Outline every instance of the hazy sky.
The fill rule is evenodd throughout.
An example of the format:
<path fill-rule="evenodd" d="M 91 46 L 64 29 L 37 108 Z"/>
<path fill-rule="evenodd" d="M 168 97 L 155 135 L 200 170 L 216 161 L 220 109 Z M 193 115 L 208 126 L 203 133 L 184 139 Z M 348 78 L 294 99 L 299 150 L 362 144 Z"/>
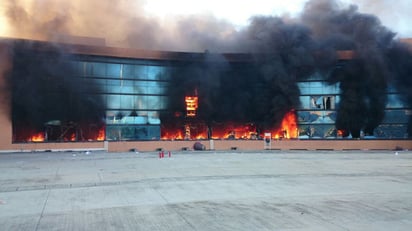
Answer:
<path fill-rule="evenodd" d="M 233 39 L 238 31 L 243 27 L 247 27 L 252 16 L 260 15 L 269 16 L 279 16 L 287 18 L 298 18 L 308 0 L 207 0 L 203 1 L 191 0 L 0 0 L 0 36 L 44 40 L 52 40 L 61 35 L 85 36 L 105 39 L 107 46 L 115 46 L 152 49 L 193 50 L 197 51 L 212 47 L 218 47 L 216 43 Z M 347 9 L 349 3 L 356 3 L 359 12 L 373 14 L 380 18 L 382 23 L 396 33 L 398 38 L 412 38 L 412 0 L 339 0 L 343 5 L 341 9 Z M 315 0 L 319 2 L 326 2 L 330 0 Z"/>
<path fill-rule="evenodd" d="M 205 1 L 183 0 L 147 0 L 144 9 L 151 14 L 158 16 L 167 18 L 168 16 L 198 14 L 210 14 L 218 18 L 222 18 L 240 26 L 247 24 L 249 18 L 254 15 L 282 15 L 286 14 L 292 16 L 296 16 L 302 11 L 304 4 L 307 0 L 243 0 L 239 1 L 227 0 L 209 0 Z M 341 0 L 341 2 L 355 4 L 359 6 L 359 11 L 363 13 L 369 13 L 377 15 L 385 26 L 389 27 L 401 37 L 412 37 L 412 0 Z"/>

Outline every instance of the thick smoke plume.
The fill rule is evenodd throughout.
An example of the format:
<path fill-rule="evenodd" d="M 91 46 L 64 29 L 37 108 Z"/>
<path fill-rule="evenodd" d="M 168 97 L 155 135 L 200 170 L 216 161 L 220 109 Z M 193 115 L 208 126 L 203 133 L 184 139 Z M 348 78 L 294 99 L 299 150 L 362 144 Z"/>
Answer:
<path fill-rule="evenodd" d="M 343 4 L 337 0 L 311 0 L 307 2 L 301 14 L 295 18 L 260 16 L 252 18 L 249 25 L 241 29 L 237 29 L 229 23 L 210 16 L 191 16 L 183 17 L 167 23 L 144 14 L 143 1 L 120 0 L 115 2 L 94 0 L 89 1 L 77 0 L 69 1 L 57 0 L 39 1 L 7 0 L 5 9 L 12 36 L 54 41 L 58 41 L 65 35 L 75 35 L 102 38 L 106 38 L 106 45 L 136 48 L 177 51 L 205 52 L 202 61 L 189 64 L 177 68 L 173 71 L 170 92 L 170 111 L 184 111 L 184 95 L 198 94 L 200 100 L 199 117 L 208 123 L 230 120 L 242 122 L 253 122 L 263 127 L 279 124 L 284 113 L 299 107 L 299 89 L 296 83 L 317 71 L 322 72 L 329 83 L 339 83 L 342 93 L 335 126 L 349 135 L 359 138 L 361 129 L 371 135 L 383 119 L 386 102 L 386 92 L 390 84 L 395 84 L 402 93 L 406 104 L 412 106 L 410 77 L 411 51 L 394 39 L 396 34 L 386 28 L 376 16 L 359 12 L 357 6 Z M 247 66 L 240 63 L 231 63 L 223 57 L 214 53 L 230 52 L 251 54 Z M 341 63 L 335 52 L 340 50 L 349 50 L 353 52 L 353 59 Z M 21 82 L 13 86 L 19 89 Z M 412 135 L 411 128 L 410 124 L 408 135 Z"/>
<path fill-rule="evenodd" d="M 97 85 L 83 82 L 84 79 L 76 77 L 73 65 L 69 62 L 70 58 L 68 55 L 57 47 L 50 45 L 41 48 L 44 52 L 37 52 L 38 48 L 31 42 L 22 41 L 20 42 L 15 42 L 12 46 L 11 54 L 13 66 L 13 71 L 8 72 L 7 79 L 12 89 L 11 95 L 12 113 L 11 111 L 15 140 L 27 140 L 31 128 L 33 132 L 43 131 L 47 127 L 51 127 L 56 126 L 64 130 L 71 128 L 74 132 L 78 133 L 78 139 L 86 139 L 94 134 L 88 134 L 88 132 L 96 133 L 103 124 L 104 112 L 104 106 L 102 98 L 95 93 L 99 92 Z M 55 137 L 47 137 L 51 140 L 59 140 L 63 139 L 64 133 L 55 130 Z"/>
<path fill-rule="evenodd" d="M 270 124 L 275 125 L 279 123 L 286 112 L 298 107 L 300 93 L 296 84 L 297 80 L 301 80 L 317 71 L 323 72 L 328 82 L 332 84 L 339 83 L 341 91 L 341 99 L 337 114 L 336 125 L 337 129 L 342 131 L 344 136 L 360 137 L 362 129 L 366 135 L 372 135 L 383 119 L 387 98 L 386 94 L 391 80 L 402 87 L 407 105 L 411 105 L 409 95 L 405 89 L 409 89 L 411 85 L 408 80 L 408 63 L 411 59 L 391 59 L 397 61 L 396 67 L 387 60 L 396 53 L 404 52 L 402 58 L 411 54 L 405 47 L 401 49 L 398 41 L 394 39 L 396 34 L 384 27 L 376 16 L 360 13 L 355 5 L 342 7 L 339 2 L 331 0 L 312 0 L 307 3 L 301 16 L 295 19 L 264 16 L 252 18 L 250 25 L 241 32 L 238 38 L 244 49 L 252 53 L 254 66 L 248 71 L 236 66 L 230 66 L 220 71 L 205 69 L 214 74 L 204 76 L 202 69 L 195 69 L 199 74 L 192 73 L 187 76 L 187 82 L 182 72 L 174 75 L 176 81 L 174 93 L 181 87 L 185 89 L 196 89 L 200 92 L 214 92 L 205 94 L 202 103 L 208 113 L 213 113 L 205 120 L 220 121 L 227 119 L 243 122 L 252 122 L 266 127 Z M 353 60 L 338 63 L 339 58 L 335 52 L 340 50 L 350 50 L 354 55 Z M 171 101 L 176 101 L 183 98 L 182 94 L 170 94 L 178 97 Z M 209 79 L 212 83 L 201 83 Z M 187 86 L 181 82 L 191 84 Z"/>
<path fill-rule="evenodd" d="M 329 76 L 328 81 L 332 83 L 340 83 L 341 93 L 341 101 L 337 117 L 336 125 L 337 129 L 350 133 L 355 137 L 360 137 L 360 130 L 364 130 L 367 135 L 373 135 L 374 130 L 382 120 L 384 116 L 384 109 L 386 105 L 386 93 L 389 74 L 388 66 L 385 59 L 385 51 L 390 48 L 395 41 L 393 39 L 395 34 L 383 26 L 376 16 L 359 13 L 356 6 L 352 6 L 342 9 L 337 6 L 335 1 L 312 1 L 308 3 L 302 16 L 302 20 L 311 27 L 314 34 L 321 48 L 330 47 L 336 50 L 350 50 L 354 52 L 355 56 L 354 60 L 345 64 L 338 68 Z"/>
<path fill-rule="evenodd" d="M 256 124 L 259 130 L 270 129 L 278 126 L 286 113 L 298 107 L 300 103 L 299 98 L 300 93 L 296 81 L 314 72 L 314 42 L 311 38 L 309 28 L 296 24 L 286 24 L 282 19 L 275 17 L 256 17 L 252 19 L 251 26 L 244 32 L 249 44 L 249 48 L 255 51 L 254 55 L 248 57 L 248 64 L 225 61 L 224 57 L 206 52 L 200 62 L 194 63 L 188 67 L 179 68 L 172 75 L 172 83 L 169 94 L 172 102 L 171 108 L 184 114 L 184 96 L 198 94 L 200 102 L 198 118 L 205 120 L 208 124 L 219 123 L 226 121 L 241 123 L 251 123 Z"/>
<path fill-rule="evenodd" d="M 405 44 L 395 43 L 391 48 L 387 50 L 387 60 L 391 74 L 391 81 L 393 81 L 397 88 L 400 92 L 406 105 L 410 108 L 412 108 L 412 48 L 405 46 Z M 410 115 L 408 127 L 407 131 L 410 137 L 412 137 L 412 115 Z"/>
<path fill-rule="evenodd" d="M 73 36 L 103 38 L 108 46 L 124 47 L 157 50 L 184 51 L 202 51 L 206 49 L 227 50 L 237 45 L 231 41 L 236 33 L 234 26 L 227 22 L 208 15 L 202 15 L 182 16 L 173 20 L 164 21 L 146 14 L 143 0 L 120 0 L 112 1 L 90 0 L 73 0 L 69 1 L 63 0 L 5 0 L 3 11 L 9 25 L 9 36 L 23 38 L 53 41 L 67 41 Z"/>

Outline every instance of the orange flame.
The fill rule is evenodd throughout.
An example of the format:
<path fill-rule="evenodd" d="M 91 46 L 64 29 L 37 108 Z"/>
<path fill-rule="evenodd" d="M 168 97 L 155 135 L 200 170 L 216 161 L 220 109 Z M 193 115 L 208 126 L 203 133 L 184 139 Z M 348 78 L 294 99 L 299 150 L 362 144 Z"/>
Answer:
<path fill-rule="evenodd" d="M 211 127 L 211 139 L 248 139 L 252 140 L 262 138 L 264 133 L 259 134 L 257 131 L 257 127 L 255 124 L 251 123 L 244 124 L 232 122 L 227 122 L 223 124 L 216 124 Z M 162 140 L 178 140 L 189 139 L 191 140 L 208 139 L 208 128 L 205 123 L 197 121 L 192 123 L 188 122 L 182 124 L 183 122 L 176 126 L 166 127 L 168 126 L 162 128 Z M 298 131 L 296 115 L 294 110 L 292 110 L 285 114 L 279 128 L 269 130 L 264 132 L 269 132 L 274 139 L 279 139 L 281 138 L 290 139 L 298 137 Z"/>
<path fill-rule="evenodd" d="M 196 96 L 186 96 L 185 99 L 187 115 L 188 117 L 192 117 L 196 116 L 196 111 L 198 107 L 198 97 Z"/>
<path fill-rule="evenodd" d="M 280 128 L 272 132 L 274 135 L 272 136 L 276 139 L 283 138 L 291 139 L 292 138 L 297 138 L 298 136 L 298 131 L 296 115 L 294 110 L 292 110 L 285 114 L 285 115 L 282 120 Z"/>
<path fill-rule="evenodd" d="M 165 134 L 162 134 L 161 139 L 164 140 L 183 140 L 184 137 L 183 132 L 184 131 L 178 130 L 176 132 L 170 131 L 163 132 L 165 131 L 163 131 L 161 132 Z"/>
<path fill-rule="evenodd" d="M 105 139 L 105 129 L 104 127 L 100 129 L 98 133 L 98 135 L 96 139 L 98 141 L 104 141 Z"/>
<path fill-rule="evenodd" d="M 40 133 L 35 134 L 29 138 L 29 141 L 34 142 L 44 142 L 45 140 L 45 138 L 44 133 L 40 132 Z"/>

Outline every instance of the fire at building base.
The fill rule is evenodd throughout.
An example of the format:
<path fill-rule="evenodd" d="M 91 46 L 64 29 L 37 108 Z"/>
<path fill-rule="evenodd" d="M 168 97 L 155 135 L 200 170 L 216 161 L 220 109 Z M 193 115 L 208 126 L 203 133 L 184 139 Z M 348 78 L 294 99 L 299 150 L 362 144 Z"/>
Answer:
<path fill-rule="evenodd" d="M 195 141 L 201 141 L 205 149 L 264 149 L 265 134 L 269 134 L 273 142 L 270 149 L 345 149 L 358 148 L 361 143 L 353 142 L 339 143 L 354 139 L 371 148 L 384 148 L 372 141 L 392 140 L 385 148 L 393 149 L 397 147 L 410 148 L 407 143 L 410 109 L 401 98 L 405 95 L 402 89 L 384 93 L 387 98 L 387 106 L 383 110 L 384 118 L 373 130 L 373 135 L 360 129 L 360 136 L 354 136 L 345 126 L 349 128 L 354 124 L 360 128 L 369 123 L 362 117 L 354 116 L 360 123 L 343 118 L 339 111 L 346 101 L 342 101 L 341 88 L 344 81 L 333 83 L 317 72 L 299 81 L 280 83 L 275 78 L 268 81 L 249 54 L 226 54 L 155 52 L 102 47 L 67 45 L 61 44 L 57 47 L 46 42 L 6 39 L 1 42 L 3 59 L 11 63 L 2 67 L 2 86 L 5 101 L 2 108 L 6 117 L 2 117 L 0 125 L 5 129 L 2 150 L 30 150 L 78 148 L 102 149 L 116 151 L 169 149 L 173 150 L 192 149 Z M 344 51 L 334 68 L 341 68 L 354 58 Z M 326 147 L 316 142 L 316 147 L 305 141 L 328 140 Z M 339 125 L 343 129 L 338 129 L 337 121 L 342 121 Z M 345 72 L 338 71 L 336 78 Z M 285 92 L 284 87 L 292 88 Z M 347 126 L 347 121 L 353 124 Z"/>

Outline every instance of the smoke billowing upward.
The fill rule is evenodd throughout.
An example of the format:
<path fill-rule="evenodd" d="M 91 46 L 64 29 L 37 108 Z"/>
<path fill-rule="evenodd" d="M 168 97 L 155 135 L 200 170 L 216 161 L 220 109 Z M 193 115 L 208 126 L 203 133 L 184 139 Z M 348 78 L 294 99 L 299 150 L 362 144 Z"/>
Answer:
<path fill-rule="evenodd" d="M 183 51 L 202 51 L 206 49 L 221 50 L 232 49 L 237 43 L 230 42 L 236 33 L 235 28 L 232 24 L 209 15 L 200 15 L 182 16 L 170 21 L 164 21 L 148 15 L 144 9 L 144 0 L 122 0 L 112 1 L 90 0 L 86 1 L 80 0 L 34 0 L 30 1 L 20 0 L 5 0 L 3 12 L 4 10 L 9 27 L 9 36 L 23 38 L 53 41 L 60 41 L 67 35 L 86 37 L 105 38 L 107 46 L 125 47 L 158 50 Z"/>
<path fill-rule="evenodd" d="M 384 117 L 384 111 L 387 101 L 387 91 L 390 80 L 394 78 L 396 83 L 404 84 L 403 88 L 411 86 L 407 79 L 407 74 L 400 71 L 388 62 L 388 56 L 398 52 L 394 47 L 399 48 L 399 42 L 395 40 L 395 33 L 384 27 L 376 16 L 360 13 L 355 5 L 343 7 L 336 1 L 330 0 L 314 0 L 307 2 L 300 18 L 295 19 L 266 16 L 261 16 L 252 18 L 249 26 L 242 30 L 238 38 L 244 49 L 252 53 L 254 65 L 249 72 L 245 70 L 241 71 L 241 67 L 230 66 L 225 69 L 206 76 L 191 74 L 187 81 L 191 83 L 190 88 L 184 84 L 180 85 L 185 80 L 179 79 L 174 88 L 197 89 L 200 95 L 203 91 L 214 93 L 205 95 L 203 106 L 207 107 L 206 112 L 214 114 L 206 119 L 216 121 L 227 119 L 224 115 L 231 114 L 231 119 L 235 121 L 260 123 L 262 126 L 279 123 L 286 112 L 299 106 L 299 90 L 295 82 L 304 78 L 317 71 L 325 73 L 326 79 L 330 84 L 339 83 L 341 91 L 341 100 L 337 115 L 336 128 L 345 132 L 344 136 L 351 134 L 355 138 L 359 137 L 362 129 L 366 135 L 373 135 L 376 127 L 380 124 Z M 353 60 L 341 64 L 336 68 L 339 58 L 336 54 L 336 50 L 349 50 L 353 52 L 354 56 Z M 409 59 L 396 59 L 398 68 L 407 69 Z M 213 84 L 206 84 L 196 80 L 192 76 L 210 80 Z M 404 52 L 403 56 L 410 55 L 409 51 L 405 48 L 400 50 Z M 180 94 L 171 94 L 177 96 L 176 101 L 184 96 Z M 410 96 L 407 94 L 406 101 L 410 106 Z M 178 73 L 175 79 L 179 77 L 184 78 L 182 74 Z M 220 104 L 221 108 L 208 106 Z M 214 86 L 212 92 L 210 86 Z"/>
<path fill-rule="evenodd" d="M 296 81 L 312 73 L 315 69 L 313 56 L 315 45 L 311 38 L 309 28 L 302 25 L 285 23 L 280 17 L 256 17 L 251 20 L 251 25 L 244 33 L 244 38 L 247 39 L 248 49 L 254 51 L 254 55 L 250 56 L 248 64 L 224 61 L 224 57 L 214 54 L 205 53 L 203 62 L 195 63 L 189 67 L 183 67 L 172 73 L 171 100 L 173 110 L 184 111 L 184 104 L 183 99 L 185 95 L 193 95 L 196 90 L 200 101 L 199 116 L 210 124 L 228 121 L 240 123 L 252 123 L 257 125 L 259 129 L 268 129 L 276 127 L 281 122 L 284 115 L 288 112 L 298 107 L 300 103 L 299 98 L 300 93 Z"/>
<path fill-rule="evenodd" d="M 330 75 L 328 80 L 332 83 L 340 82 L 341 92 L 341 102 L 337 117 L 336 125 L 338 129 L 352 133 L 352 137 L 359 137 L 361 128 L 367 134 L 372 135 L 374 130 L 382 120 L 384 116 L 384 110 L 386 103 L 386 93 L 389 74 L 388 66 L 385 61 L 385 51 L 391 47 L 394 42 L 393 38 L 395 34 L 383 26 L 377 17 L 372 15 L 362 14 L 357 11 L 357 7 L 353 5 L 343 9 L 339 9 L 335 1 L 312 1 L 308 3 L 302 16 L 302 20 L 311 27 L 314 34 L 321 48 L 330 47 L 336 50 L 351 50 L 356 53 L 355 60 L 344 65 L 337 69 Z"/>
<path fill-rule="evenodd" d="M 115 5 L 110 1 L 89 0 L 56 1 L 39 1 L 7 0 L 5 9 L 12 36 L 55 41 L 64 34 L 106 38 L 107 45 L 136 48 L 177 51 L 212 51 L 203 55 L 203 61 L 176 68 L 172 74 L 170 111 L 184 111 L 183 99 L 185 95 L 198 94 L 200 99 L 199 116 L 207 122 L 231 120 L 242 122 L 254 122 L 263 126 L 278 124 L 285 113 L 299 106 L 299 89 L 296 82 L 318 71 L 323 72 L 328 83 L 339 83 L 342 94 L 337 116 L 336 127 L 359 138 L 361 129 L 370 135 L 383 119 L 388 84 L 394 83 L 403 94 L 406 105 L 412 106 L 411 85 L 411 51 L 395 40 L 395 33 L 386 28 L 376 16 L 359 12 L 356 5 L 345 5 L 337 0 L 311 0 L 307 2 L 301 14 L 295 18 L 264 16 L 253 17 L 248 26 L 239 29 L 227 22 L 211 16 L 183 16 L 171 22 L 165 22 L 147 15 L 144 10 L 144 1 L 118 0 Z M 251 54 L 252 65 L 245 66 L 240 63 L 228 63 L 223 56 L 215 55 L 216 52 L 231 52 Z M 336 50 L 351 50 L 354 54 L 353 60 L 339 64 L 339 68 L 335 68 L 339 58 L 336 54 Z M 16 82 L 14 86 L 18 90 L 25 82 Z M 47 70 L 48 76 L 54 76 L 53 70 Z M 410 124 L 409 135 L 412 135 L 412 129 Z M 44 116 L 33 114 L 33 118 Z M 37 60 L 27 60 L 35 64 Z M 28 102 L 41 107 L 36 102 Z M 19 65 L 19 59 L 14 61 Z"/>

